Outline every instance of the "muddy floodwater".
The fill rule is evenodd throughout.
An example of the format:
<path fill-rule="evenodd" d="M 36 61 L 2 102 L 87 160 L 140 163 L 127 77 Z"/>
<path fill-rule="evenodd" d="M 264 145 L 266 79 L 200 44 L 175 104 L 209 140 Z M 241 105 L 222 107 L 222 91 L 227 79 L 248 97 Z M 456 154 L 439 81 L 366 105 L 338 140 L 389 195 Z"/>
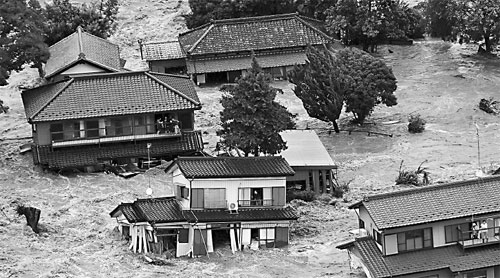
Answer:
<path fill-rule="evenodd" d="M 114 230 L 116 222 L 107 214 L 121 202 L 126 202 L 145 196 L 145 190 L 150 183 L 155 193 L 169 194 L 170 188 L 162 175 L 140 175 L 127 180 L 105 173 L 61 175 L 42 171 L 33 165 L 30 154 L 20 155 L 17 148 L 28 139 L 12 139 L 30 136 L 30 126 L 26 123 L 18 86 L 34 78 L 35 71 L 13 74 L 10 86 L 0 87 L 0 97 L 11 109 L 8 114 L 0 114 L 0 237 L 0 277 L 157 277 L 161 276 L 184 277 L 363 277 L 361 271 L 349 269 L 347 253 L 337 250 L 335 246 L 350 239 L 348 231 L 355 228 L 357 222 L 355 214 L 346 208 L 348 204 L 360 199 L 365 194 L 391 191 L 409 187 L 393 184 L 402 160 L 405 168 L 415 169 L 422 163 L 429 173 L 432 184 L 474 177 L 479 164 L 488 170 L 500 167 L 500 116 L 490 115 L 478 109 L 480 98 L 500 98 L 500 61 L 494 56 L 486 57 L 475 54 L 476 46 L 463 46 L 435 40 L 416 41 L 413 46 L 381 46 L 377 55 L 382 58 L 391 66 L 398 81 L 398 105 L 393 107 L 378 107 L 363 127 L 349 125 L 350 115 L 344 113 L 339 122 L 344 131 L 339 134 L 330 133 L 330 125 L 308 117 L 300 102 L 291 91 L 292 86 L 284 81 L 273 83 L 285 91 L 277 99 L 297 115 L 298 128 L 314 128 L 339 167 L 339 178 L 341 182 L 351 181 L 351 192 L 335 206 L 320 203 L 306 204 L 297 207 L 301 217 L 295 227 L 289 248 L 241 252 L 233 255 L 229 247 L 218 250 L 208 258 L 188 259 L 173 259 L 168 266 L 148 265 L 141 256 L 129 252 L 127 245 Z M 197 127 L 205 131 L 204 138 L 210 151 L 215 145 L 220 93 L 216 87 L 206 87 L 198 89 L 204 108 L 196 113 Z M 35 235 L 14 212 L 15 203 L 24 203 L 41 209 L 41 235 Z M 428 122 L 422 134 L 409 134 L 407 130 L 408 116 L 417 113 Z M 479 127 L 480 158 L 478 162 L 478 140 L 475 124 Z"/>

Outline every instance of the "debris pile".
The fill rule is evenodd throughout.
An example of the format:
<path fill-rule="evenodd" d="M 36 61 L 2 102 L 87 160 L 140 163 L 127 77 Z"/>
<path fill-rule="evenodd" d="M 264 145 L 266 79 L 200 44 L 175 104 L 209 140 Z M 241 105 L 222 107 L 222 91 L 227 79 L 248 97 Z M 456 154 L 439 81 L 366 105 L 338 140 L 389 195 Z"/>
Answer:
<path fill-rule="evenodd" d="M 484 99 L 484 98 L 480 100 L 479 104 L 479 108 L 487 113 L 495 115 L 498 115 L 500 112 L 500 103 L 492 98 L 488 99 Z"/>

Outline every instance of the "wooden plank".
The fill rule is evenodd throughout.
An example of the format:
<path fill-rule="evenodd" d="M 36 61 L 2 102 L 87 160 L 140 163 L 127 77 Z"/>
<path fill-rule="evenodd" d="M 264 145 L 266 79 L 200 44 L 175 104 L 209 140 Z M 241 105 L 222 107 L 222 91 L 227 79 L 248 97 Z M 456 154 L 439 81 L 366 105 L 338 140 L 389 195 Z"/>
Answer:
<path fill-rule="evenodd" d="M 319 172 L 318 170 L 314 170 L 312 171 L 313 175 L 313 188 L 315 193 L 318 194 L 320 193 L 319 186 Z"/>

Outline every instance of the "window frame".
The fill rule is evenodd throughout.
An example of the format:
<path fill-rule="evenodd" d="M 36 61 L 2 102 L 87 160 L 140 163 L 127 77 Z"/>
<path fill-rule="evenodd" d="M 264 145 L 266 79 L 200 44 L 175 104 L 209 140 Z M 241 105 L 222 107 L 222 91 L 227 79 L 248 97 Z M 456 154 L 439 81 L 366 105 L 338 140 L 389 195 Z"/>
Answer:
<path fill-rule="evenodd" d="M 417 250 L 429 249 L 433 248 L 433 238 L 432 227 L 425 228 L 417 229 L 396 233 L 397 237 L 397 247 L 398 253 L 409 252 Z M 422 241 L 421 244 L 422 247 L 417 248 L 417 243 L 416 239 L 419 239 L 420 237 Z M 408 244 L 413 238 L 413 248 L 408 249 Z M 429 237 L 430 238 L 426 238 L 426 230 Z M 429 244 L 426 247 L 426 241 Z"/>

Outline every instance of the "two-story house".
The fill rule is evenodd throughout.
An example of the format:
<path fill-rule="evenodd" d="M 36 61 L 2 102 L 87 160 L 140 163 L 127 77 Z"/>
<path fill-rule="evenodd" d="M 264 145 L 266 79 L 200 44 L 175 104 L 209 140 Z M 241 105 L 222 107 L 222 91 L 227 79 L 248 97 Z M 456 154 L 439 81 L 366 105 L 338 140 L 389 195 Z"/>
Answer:
<path fill-rule="evenodd" d="M 59 81 L 69 75 L 74 75 L 84 73 L 104 73 L 117 72 L 121 70 L 123 62 L 120 58 L 118 46 L 102 38 L 98 37 L 86 32 L 79 26 L 75 32 L 49 47 L 50 57 L 45 65 L 44 70 L 45 77 L 49 82 Z"/>
<path fill-rule="evenodd" d="M 111 212 L 111 216 L 117 219 L 125 234 L 133 235 L 131 247 L 135 251 L 134 242 L 146 242 L 143 238 L 147 231 L 155 231 L 156 238 L 151 237 L 152 242 L 162 241 L 164 246 L 173 246 L 176 250 L 176 256 L 198 256 L 213 252 L 218 247 L 227 242 L 233 252 L 249 246 L 257 247 L 280 247 L 288 244 L 290 222 L 299 218 L 294 210 L 285 206 L 286 195 L 286 177 L 294 174 L 293 170 L 282 157 L 244 157 L 240 158 L 224 157 L 179 157 L 165 170 L 172 178 L 176 197 L 143 200 L 122 204 Z M 157 240 L 158 235 L 170 235 L 169 239 Z M 182 215 L 184 222 L 180 221 Z"/>
<path fill-rule="evenodd" d="M 359 217 L 359 228 L 365 230 L 368 236 L 357 238 L 352 241 L 336 247 L 340 249 L 347 249 L 354 261 L 361 264 L 368 277 L 378 278 L 393 277 L 448 278 L 477 278 L 481 277 L 494 278 L 500 277 L 500 176 L 490 177 L 419 188 L 384 194 L 368 196 L 361 201 L 352 205 Z"/>
<path fill-rule="evenodd" d="M 179 35 L 178 41 L 158 42 L 141 44 L 145 59 L 148 63 L 152 71 L 167 72 L 186 70 L 198 84 L 218 82 L 232 82 L 244 72 L 251 67 L 251 53 L 255 55 L 261 67 L 275 78 L 286 79 L 287 72 L 296 64 L 304 64 L 306 60 L 305 50 L 308 45 L 315 46 L 327 46 L 338 48 L 342 45 L 325 33 L 323 23 L 319 21 L 293 13 L 294 14 L 286 14 L 216 20 L 188 31 Z"/>
<path fill-rule="evenodd" d="M 35 163 L 52 168 L 80 167 L 114 163 L 139 163 L 142 158 L 148 160 L 148 156 L 170 160 L 179 155 L 189 155 L 199 152 L 204 148 L 200 132 L 194 130 L 194 111 L 202 108 L 193 83 L 188 77 L 144 72 L 120 72 L 111 73 L 79 74 L 47 85 L 24 91 L 22 97 L 28 122 L 32 125 L 33 145 L 33 158 Z"/>

